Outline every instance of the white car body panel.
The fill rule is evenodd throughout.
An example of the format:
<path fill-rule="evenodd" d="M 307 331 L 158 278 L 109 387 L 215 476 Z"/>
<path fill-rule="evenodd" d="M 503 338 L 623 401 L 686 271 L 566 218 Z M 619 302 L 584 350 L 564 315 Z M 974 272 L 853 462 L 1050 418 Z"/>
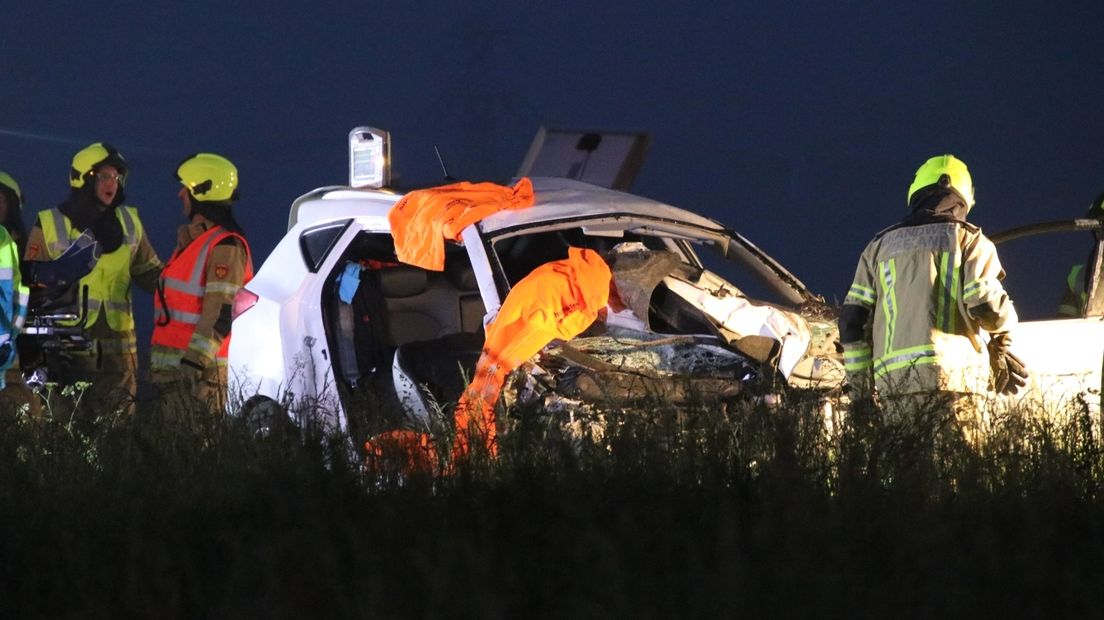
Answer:
<path fill-rule="evenodd" d="M 778 369 L 787 379 L 796 365 L 809 349 L 812 336 L 808 325 L 796 317 L 771 306 L 752 304 L 747 298 L 733 294 L 723 297 L 712 295 L 698 286 L 669 276 L 664 281 L 673 292 L 691 302 L 717 321 L 721 326 L 737 334 L 766 336 L 782 342 Z M 707 271 L 703 276 L 707 290 L 716 290 L 717 286 L 709 286 L 708 280 L 718 283 L 723 281 Z"/>
<path fill-rule="evenodd" d="M 1104 353 L 1104 316 L 1087 318 L 1022 322 L 1013 329 L 1012 352 L 1022 359 L 1030 374 L 1026 393 L 1018 397 L 1010 397 L 1010 401 L 1019 403 L 1027 400 L 1052 415 L 1086 403 L 1094 413 L 1093 419 L 1099 419 L 1102 357 Z"/>
<path fill-rule="evenodd" d="M 343 413 L 332 390 L 323 388 L 334 384 L 320 308 L 322 278 L 313 277 L 304 262 L 299 244 L 300 236 L 305 230 L 324 223 L 352 219 L 352 223 L 342 234 L 335 246 L 343 247 L 361 230 L 387 232 L 390 228 L 385 215 L 399 196 L 384 193 L 350 190 L 327 193 L 299 205 L 297 222 L 277 245 L 246 288 L 259 296 L 257 304 L 235 319 L 229 353 L 231 393 L 243 400 L 256 393 L 280 403 L 287 403 L 307 396 L 318 399 L 317 410 L 324 412 L 336 412 L 337 418 L 329 421 L 340 427 L 344 425 Z M 317 272 L 328 273 L 340 254 L 331 252 Z"/>
<path fill-rule="evenodd" d="M 1089 415 L 1098 438 L 1102 430 L 1101 391 L 1104 357 L 1104 297 L 1101 256 L 1104 251 L 1104 222 L 1094 218 L 1075 219 L 1039 222 L 1005 230 L 989 236 L 996 246 L 1003 265 L 1018 265 L 1024 272 L 1012 267 L 1004 285 L 1014 301 L 1028 304 L 1030 308 L 1011 329 L 1012 342 L 1010 350 L 1023 361 L 1028 373 L 1026 389 L 1016 395 L 1003 397 L 1003 406 L 1020 407 L 1028 413 L 1039 413 L 1056 422 L 1068 421 L 1070 415 Z M 1072 262 L 1084 262 L 1087 253 L 1097 262 L 1084 273 L 1098 275 L 1088 279 L 1079 318 L 1059 316 L 1058 303 L 1068 303 L 1066 297 L 1059 298 L 1058 292 L 1064 290 Z"/>

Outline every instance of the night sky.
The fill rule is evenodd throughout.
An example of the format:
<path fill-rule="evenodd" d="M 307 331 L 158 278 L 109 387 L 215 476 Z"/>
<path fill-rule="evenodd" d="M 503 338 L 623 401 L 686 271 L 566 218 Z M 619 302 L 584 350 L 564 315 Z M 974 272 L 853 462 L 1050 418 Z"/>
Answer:
<path fill-rule="evenodd" d="M 406 184 L 436 184 L 442 177 L 432 146 L 439 146 L 455 178 L 504 181 L 516 171 L 539 125 L 652 131 L 654 144 L 633 191 L 712 216 L 742 231 L 830 300 L 845 294 L 859 252 L 873 234 L 901 217 L 913 172 L 928 156 L 951 151 L 965 160 L 973 173 L 979 201 L 970 218 L 989 232 L 1030 221 L 1080 215 L 1104 185 L 1104 46 L 1101 35 L 1104 5 L 1031 3 L 995 11 L 988 3 L 791 2 L 787 3 L 561 3 L 318 2 L 268 6 L 199 0 L 160 8 L 148 1 L 98 3 L 14 2 L 5 7 L 0 59 L 0 167 L 22 183 L 31 212 L 54 206 L 66 196 L 68 164 L 77 149 L 100 139 L 118 146 L 132 166 L 126 190 L 162 257 L 168 257 L 181 216 L 173 170 L 182 157 L 198 150 L 224 154 L 240 167 L 242 200 L 237 208 L 259 264 L 283 234 L 291 200 L 316 187 L 347 182 L 346 135 L 357 124 L 391 130 L 396 172 Z M 149 295 L 137 293 L 136 305 L 151 304 Z"/>

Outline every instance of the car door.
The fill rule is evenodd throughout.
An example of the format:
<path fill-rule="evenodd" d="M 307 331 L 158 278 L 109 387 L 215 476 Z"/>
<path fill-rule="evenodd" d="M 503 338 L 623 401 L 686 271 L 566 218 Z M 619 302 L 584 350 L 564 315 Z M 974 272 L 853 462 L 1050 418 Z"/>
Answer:
<path fill-rule="evenodd" d="M 1104 359 L 1104 287 L 1100 286 L 1101 264 L 1101 220 L 1076 219 L 1041 223 L 1011 229 L 991 236 L 1007 274 L 1004 284 L 1020 315 L 1020 323 L 1013 331 L 1012 351 L 1024 361 L 1030 374 L 1027 394 L 1018 398 L 1041 406 L 1050 414 L 1088 409 L 1098 422 L 1101 406 L 1101 372 Z"/>

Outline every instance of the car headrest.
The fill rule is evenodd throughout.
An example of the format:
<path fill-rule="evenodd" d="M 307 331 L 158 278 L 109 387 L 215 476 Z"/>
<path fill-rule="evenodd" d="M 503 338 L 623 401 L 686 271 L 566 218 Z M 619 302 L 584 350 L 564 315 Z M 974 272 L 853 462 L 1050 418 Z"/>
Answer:
<path fill-rule="evenodd" d="M 381 293 L 388 298 L 402 298 L 415 296 L 427 291 L 427 272 L 423 269 L 409 265 L 397 265 L 382 269 L 378 273 Z"/>
<path fill-rule="evenodd" d="M 451 284 L 461 292 L 478 291 L 478 283 L 473 269 L 470 263 L 466 260 L 455 259 L 447 263 L 445 269 L 445 274 Z"/>

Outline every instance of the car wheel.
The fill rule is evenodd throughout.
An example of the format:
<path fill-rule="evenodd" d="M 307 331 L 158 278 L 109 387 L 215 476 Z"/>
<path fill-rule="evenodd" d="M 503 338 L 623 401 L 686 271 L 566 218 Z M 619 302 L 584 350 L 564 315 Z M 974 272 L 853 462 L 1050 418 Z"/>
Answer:
<path fill-rule="evenodd" d="M 239 414 L 246 427 L 258 437 L 280 436 L 288 434 L 295 430 L 295 426 L 291 421 L 284 407 L 274 400 L 268 397 L 260 395 L 254 395 L 245 401 L 241 406 Z"/>

